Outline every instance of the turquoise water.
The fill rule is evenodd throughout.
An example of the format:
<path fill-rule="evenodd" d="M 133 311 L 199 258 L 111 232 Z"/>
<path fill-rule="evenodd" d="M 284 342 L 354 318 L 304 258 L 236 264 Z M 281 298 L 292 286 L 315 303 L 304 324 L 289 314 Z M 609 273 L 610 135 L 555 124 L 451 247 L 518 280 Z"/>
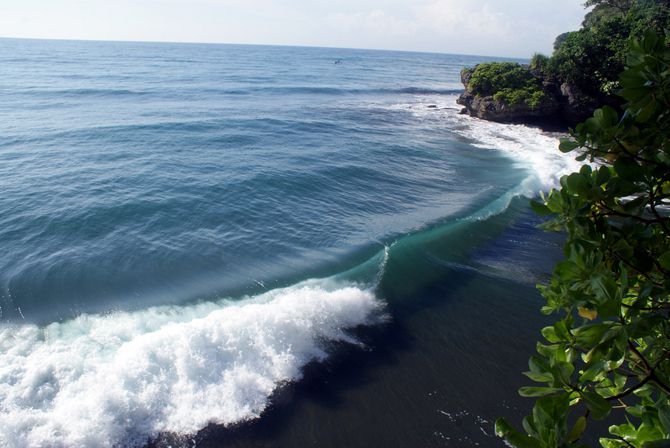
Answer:
<path fill-rule="evenodd" d="M 316 437 L 318 446 L 367 446 L 379 439 L 374 421 L 366 421 L 368 439 L 342 427 L 372 395 L 374 387 L 362 394 L 357 403 L 321 417 L 340 422 L 337 429 L 279 435 L 270 428 L 279 413 L 300 412 L 306 400 L 322 405 L 328 399 L 299 391 L 323 380 L 357 379 L 350 362 L 373 363 L 397 348 L 397 339 L 458 328 L 466 319 L 448 305 L 453 291 L 467 290 L 473 302 L 452 301 L 487 314 L 501 305 L 532 320 L 538 297 L 531 285 L 548 271 L 557 247 L 526 224 L 511 243 L 503 237 L 522 221 L 534 222 L 522 198 L 549 187 L 572 165 L 555 151 L 555 138 L 530 128 L 479 122 L 458 114 L 459 71 L 487 58 L 433 54 L 333 49 L 246 46 L 11 40 L 0 40 L 0 248 L 0 443 L 4 446 L 140 446 L 155 438 L 186 444 L 194 436 L 204 446 L 236 435 L 245 421 L 253 434 L 285 446 L 304 446 Z M 398 431 L 410 438 L 402 446 L 477 442 L 479 436 L 490 442 L 490 428 L 459 436 L 448 419 L 434 430 Z M 445 382 L 468 377 L 451 362 L 441 367 L 435 359 L 459 348 L 427 343 L 432 356 L 407 361 L 407 368 L 419 375 L 433 364 Z M 396 379 L 409 402 L 430 405 L 417 383 Z M 502 319 L 499 326 L 511 340 L 530 334 Z M 484 421 L 484 404 L 465 412 Z M 392 377 L 397 369 L 374 366 Z M 409 422 L 406 409 L 393 417 Z M 400 435 L 387 429 L 388 440 L 399 440 Z M 335 434 L 351 434 L 350 439 L 337 441 Z M 496 325 L 481 318 L 474 325 Z M 470 339 L 473 348 L 485 343 Z"/>

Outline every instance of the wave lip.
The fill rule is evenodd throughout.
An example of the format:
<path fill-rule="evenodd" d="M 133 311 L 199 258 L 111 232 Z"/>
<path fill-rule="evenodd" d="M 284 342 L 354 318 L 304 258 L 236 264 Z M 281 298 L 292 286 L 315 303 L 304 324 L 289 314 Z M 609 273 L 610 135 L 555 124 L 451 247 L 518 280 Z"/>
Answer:
<path fill-rule="evenodd" d="M 0 445 L 10 447 L 33 446 L 140 446 L 160 433 L 193 434 L 210 423 L 229 425 L 257 418 L 268 406 L 273 392 L 283 384 L 301 379 L 301 368 L 311 361 L 323 361 L 327 356 L 325 344 L 329 342 L 358 343 L 346 330 L 359 326 L 376 324 L 383 320 L 382 306 L 371 291 L 352 286 L 334 288 L 312 281 L 239 302 L 220 302 L 181 307 L 160 307 L 133 313 L 119 313 L 106 316 L 84 315 L 63 324 L 54 323 L 44 328 L 30 325 L 0 327 Z"/>

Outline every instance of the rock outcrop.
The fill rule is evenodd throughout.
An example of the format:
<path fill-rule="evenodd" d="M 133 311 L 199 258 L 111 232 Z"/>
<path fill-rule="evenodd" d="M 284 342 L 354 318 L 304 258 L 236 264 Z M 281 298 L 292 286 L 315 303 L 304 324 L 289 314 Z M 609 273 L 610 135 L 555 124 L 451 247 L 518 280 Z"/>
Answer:
<path fill-rule="evenodd" d="M 524 102 L 511 105 L 502 100 L 498 100 L 493 96 L 482 96 L 476 95 L 470 92 L 467 92 L 460 96 L 457 103 L 464 106 L 463 112 L 475 117 L 491 121 L 507 123 L 519 123 L 541 121 L 557 117 L 560 109 L 560 105 L 554 97 L 550 97 L 537 106 L 533 107 Z"/>
<path fill-rule="evenodd" d="M 552 80 L 543 78 L 541 74 L 531 70 L 528 66 L 524 67 L 537 78 L 545 95 L 542 100 L 532 106 L 526 102 L 518 102 L 512 105 L 494 95 L 482 95 L 474 91 L 471 84 L 471 79 L 476 68 L 462 70 L 461 79 L 466 91 L 458 98 L 457 103 L 464 107 L 461 113 L 486 120 L 505 123 L 518 123 L 544 126 L 555 128 L 565 128 L 569 126 L 573 126 L 591 116 L 599 105 L 596 100 L 586 95 L 575 86 L 567 83 L 557 84 Z"/>
<path fill-rule="evenodd" d="M 567 83 L 563 83 L 560 87 L 560 97 L 562 118 L 568 123 L 573 124 L 579 123 L 592 116 L 595 109 L 599 107 L 598 101 L 584 94 L 577 86 Z"/>

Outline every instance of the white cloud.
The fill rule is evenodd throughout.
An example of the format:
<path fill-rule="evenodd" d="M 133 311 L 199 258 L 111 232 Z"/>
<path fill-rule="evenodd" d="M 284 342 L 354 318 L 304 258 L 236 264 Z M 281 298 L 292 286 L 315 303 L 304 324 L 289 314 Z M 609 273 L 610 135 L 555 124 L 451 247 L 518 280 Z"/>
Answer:
<path fill-rule="evenodd" d="M 392 16 L 380 10 L 373 10 L 368 12 L 342 13 L 329 14 L 327 17 L 327 23 L 331 29 L 343 34 L 362 33 L 370 34 L 376 37 L 406 36 L 414 34 L 417 30 L 417 23 Z"/>
<path fill-rule="evenodd" d="M 513 28 L 513 20 L 503 12 L 495 10 L 488 4 L 475 1 L 465 2 L 457 0 L 438 0 L 415 7 L 416 21 L 428 25 L 435 33 L 453 36 L 465 34 L 472 37 L 481 36 L 508 38 Z"/>

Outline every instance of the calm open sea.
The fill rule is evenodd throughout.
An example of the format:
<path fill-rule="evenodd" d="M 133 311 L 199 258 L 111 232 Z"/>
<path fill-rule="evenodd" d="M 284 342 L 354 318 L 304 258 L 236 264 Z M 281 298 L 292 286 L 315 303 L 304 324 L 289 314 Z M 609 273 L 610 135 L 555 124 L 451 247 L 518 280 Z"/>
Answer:
<path fill-rule="evenodd" d="M 540 233 L 524 198 L 550 187 L 575 164 L 558 153 L 555 138 L 526 127 L 481 122 L 458 114 L 459 71 L 487 58 L 398 52 L 253 46 L 49 41 L 0 39 L 0 446 L 169 446 L 378 447 L 501 446 L 493 435 L 493 419 L 502 415 L 518 418 L 527 404 L 515 395 L 542 321 L 535 284 L 545 278 L 559 253 L 560 239 Z"/>

